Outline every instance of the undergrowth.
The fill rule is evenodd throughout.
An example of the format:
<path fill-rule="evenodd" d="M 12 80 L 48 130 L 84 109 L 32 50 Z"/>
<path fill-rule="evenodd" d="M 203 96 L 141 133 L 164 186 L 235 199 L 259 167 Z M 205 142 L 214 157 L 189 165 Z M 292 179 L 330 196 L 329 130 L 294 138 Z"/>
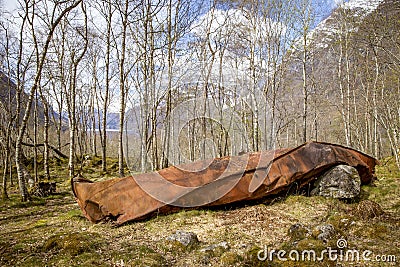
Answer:
<path fill-rule="evenodd" d="M 270 249 L 290 251 L 295 250 L 301 251 L 312 249 L 320 253 L 329 246 L 334 248 L 339 237 L 347 241 L 347 248 L 362 251 L 370 250 L 374 255 L 394 255 L 398 264 L 400 260 L 400 173 L 391 159 L 385 159 L 383 165 L 376 168 L 378 180 L 372 185 L 363 186 L 360 198 L 350 203 L 346 203 L 339 200 L 298 195 L 288 196 L 273 203 L 243 206 L 235 208 L 206 210 L 185 210 L 169 215 L 157 216 L 145 221 L 134 222 L 115 228 L 109 223 L 91 224 L 83 215 L 75 201 L 70 189 L 65 162 L 54 161 L 52 176 L 57 183 L 57 194 L 42 198 L 33 197 L 31 202 L 21 203 L 16 186 L 9 188 L 9 199 L 0 201 L 0 266 L 322 266 L 396 266 L 395 262 L 390 263 L 361 261 L 351 263 L 332 261 L 326 258 L 321 262 L 304 261 L 300 262 L 278 260 L 275 255 L 272 261 L 260 261 L 258 257 L 260 250 Z M 331 224 L 335 229 L 335 236 L 327 242 L 319 240 L 314 233 L 294 238 L 288 230 L 297 222 L 315 231 L 315 227 L 322 224 Z M 177 247 L 165 239 L 177 230 L 190 231 L 196 234 L 200 242 L 195 248 L 188 249 Z M 117 175 L 112 169 L 108 174 L 101 174 L 98 158 L 81 167 L 83 176 L 96 181 L 104 180 Z M 209 252 L 201 249 L 224 241 L 229 244 L 229 249 L 221 249 Z M 115 164 L 116 160 L 110 160 L 110 166 Z"/>

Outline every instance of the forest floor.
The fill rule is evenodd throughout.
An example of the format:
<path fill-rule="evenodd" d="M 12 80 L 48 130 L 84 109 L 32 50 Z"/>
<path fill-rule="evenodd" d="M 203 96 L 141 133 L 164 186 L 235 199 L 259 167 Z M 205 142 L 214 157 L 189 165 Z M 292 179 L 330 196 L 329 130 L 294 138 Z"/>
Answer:
<path fill-rule="evenodd" d="M 63 162 L 52 168 L 52 174 L 57 184 L 57 194 L 42 198 L 34 197 L 32 202 L 20 203 L 17 188 L 13 187 L 9 189 L 10 200 L 0 200 L 0 266 L 398 266 L 400 259 L 400 172 L 396 170 L 391 160 L 382 160 L 382 165 L 377 167 L 378 181 L 373 185 L 364 186 L 359 200 L 348 203 L 339 200 L 298 195 L 282 196 L 271 202 L 216 210 L 193 210 L 155 217 L 149 220 L 129 223 L 116 228 L 110 223 L 91 224 L 83 215 L 73 197 L 67 177 L 67 165 Z M 200 243 L 194 246 L 185 247 L 166 239 L 177 230 L 196 233 Z M 108 179 L 117 173 L 113 173 L 103 176 L 99 170 L 98 160 L 83 167 L 84 177 L 96 180 Z M 330 224 L 336 229 L 326 241 L 318 240 L 318 226 Z M 316 262 L 306 255 L 302 258 L 303 252 L 313 250 L 319 258 Z M 274 253 L 271 261 L 268 257 L 272 250 L 281 250 L 287 252 L 279 257 Z M 329 256 L 325 252 L 335 248 L 342 257 Z M 110 160 L 110 170 L 116 171 L 114 162 Z M 296 250 L 299 254 L 299 261 L 294 261 Z M 227 246 L 217 246 L 222 242 L 226 242 Z M 267 256 L 264 262 L 257 258 Z M 312 233 L 302 230 L 310 228 Z M 356 250 L 359 254 L 359 261 L 356 256 Z"/>

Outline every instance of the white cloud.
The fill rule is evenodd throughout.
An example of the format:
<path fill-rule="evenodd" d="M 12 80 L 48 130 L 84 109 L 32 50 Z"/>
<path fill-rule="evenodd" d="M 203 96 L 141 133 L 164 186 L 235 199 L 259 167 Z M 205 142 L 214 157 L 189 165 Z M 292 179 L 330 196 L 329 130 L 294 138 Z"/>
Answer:
<path fill-rule="evenodd" d="M 335 8 L 336 7 L 340 5 L 345 1 L 343 0 L 333 0 Z"/>
<path fill-rule="evenodd" d="M 2 0 L 1 2 L 0 0 L 0 4 L 2 2 L 5 12 L 6 11 L 10 12 L 10 13 L 14 11 L 17 7 L 17 1 L 15 0 Z"/>

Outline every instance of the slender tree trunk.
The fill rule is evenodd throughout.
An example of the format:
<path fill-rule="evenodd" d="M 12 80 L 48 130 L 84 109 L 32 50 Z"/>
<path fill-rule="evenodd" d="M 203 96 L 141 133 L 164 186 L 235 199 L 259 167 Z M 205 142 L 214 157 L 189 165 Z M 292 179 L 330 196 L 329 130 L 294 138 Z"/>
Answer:
<path fill-rule="evenodd" d="M 93 53 L 92 58 L 93 56 L 92 75 L 92 88 L 90 96 L 90 122 L 91 124 L 89 128 L 90 128 L 91 140 L 91 151 L 94 156 L 97 157 L 97 145 L 96 122 L 95 99 L 97 99 L 97 83 L 98 85 L 97 78 L 97 57 L 96 53 Z"/>
<path fill-rule="evenodd" d="M 45 179 L 50 180 L 49 159 L 49 104 L 43 93 L 42 88 L 43 87 L 39 86 L 39 92 L 43 106 L 44 118 L 44 124 L 43 135 L 44 141 L 43 139 L 44 147 L 43 160 L 43 164 L 45 175 Z"/>
<path fill-rule="evenodd" d="M 78 66 L 83 58 L 86 52 L 88 44 L 87 33 L 87 16 L 85 7 L 82 4 L 82 10 L 84 14 L 85 18 L 85 35 L 81 37 L 84 38 L 84 46 L 82 49 L 80 54 L 76 57 L 75 50 L 71 53 L 72 70 L 69 92 L 69 99 L 70 103 L 69 108 L 70 108 L 69 113 L 69 139 L 70 143 L 69 150 L 69 165 L 68 163 L 69 171 L 69 176 L 71 180 L 75 175 L 75 160 L 76 146 L 77 124 L 77 117 L 76 102 L 77 74 Z M 79 152 L 82 153 L 82 150 Z"/>
<path fill-rule="evenodd" d="M 307 142 L 307 126 L 308 106 L 308 102 L 307 73 L 307 40 L 306 33 L 303 37 L 303 48 L 302 69 L 302 75 L 303 83 L 302 87 L 303 91 L 303 112 L 302 116 L 303 122 L 303 130 L 302 141 L 303 143 Z"/>
<path fill-rule="evenodd" d="M 76 69 L 74 65 L 71 84 L 69 90 L 70 105 L 69 120 L 69 164 L 68 162 L 69 176 L 71 178 L 73 178 L 75 174 L 75 150 L 76 144 L 75 146 L 76 137 L 75 139 L 76 133 Z"/>
<path fill-rule="evenodd" d="M 340 46 L 340 54 L 338 64 L 338 73 L 337 73 L 339 85 L 340 92 L 341 106 L 341 112 L 343 123 L 346 141 L 346 145 L 349 146 L 350 144 L 350 140 L 349 135 L 350 137 L 347 118 L 347 113 L 345 97 L 345 91 L 343 84 L 343 80 L 342 67 L 344 50 L 342 40 Z"/>
<path fill-rule="evenodd" d="M 120 74 L 120 100 L 119 123 L 118 146 L 118 150 L 119 176 L 122 177 L 124 176 L 124 155 L 123 142 L 124 120 L 125 120 L 126 96 L 125 69 L 125 59 L 126 43 L 128 19 L 128 10 L 129 2 L 130 1 L 126 0 L 124 6 L 122 22 L 122 28 L 121 55 L 119 64 Z"/>
<path fill-rule="evenodd" d="M 168 8 L 167 25 L 167 31 L 168 59 L 168 80 L 167 91 L 166 110 L 166 114 L 165 127 L 164 125 L 165 131 L 164 138 L 163 142 L 162 161 L 161 167 L 164 168 L 168 167 L 169 163 L 168 159 L 170 147 L 171 129 L 171 122 L 169 118 L 171 112 L 172 106 L 172 84 L 173 66 L 174 62 L 173 57 L 173 48 L 175 48 L 172 29 L 173 29 L 172 20 L 172 1 L 170 0 Z"/>
<path fill-rule="evenodd" d="M 10 198 L 8 197 L 7 188 L 7 175 L 8 171 L 9 157 L 9 152 L 7 149 L 5 152 L 4 161 L 4 165 L 2 186 L 2 199 L 4 200 Z"/>
<path fill-rule="evenodd" d="M 39 182 L 38 171 L 38 149 L 37 145 L 38 143 L 37 139 L 38 135 L 38 128 L 37 130 L 38 124 L 38 105 L 37 90 L 35 93 L 34 102 L 35 100 L 34 109 L 34 135 L 33 139 L 34 143 L 34 156 L 33 160 L 34 170 L 34 179 L 35 183 L 38 183 Z"/>
<path fill-rule="evenodd" d="M 346 100 L 346 112 L 347 116 L 346 117 L 348 137 L 347 136 L 348 142 L 347 146 L 352 146 L 353 144 L 352 136 L 351 121 L 351 81 L 350 77 L 351 73 L 350 65 L 349 50 L 350 48 L 348 42 L 349 42 L 348 31 L 346 31 L 345 49 L 346 71 Z"/>
<path fill-rule="evenodd" d="M 51 176 L 50 178 L 49 158 L 49 116 L 48 103 L 44 104 L 44 130 L 43 134 L 44 138 L 44 162 L 45 179 L 50 180 Z"/>
<path fill-rule="evenodd" d="M 22 64 L 23 50 L 23 29 L 25 28 L 26 22 L 28 18 L 28 5 L 26 2 L 25 7 L 25 13 L 22 21 L 20 30 L 19 35 L 19 44 L 17 64 L 17 80 L 16 103 L 16 124 L 18 128 L 19 126 L 18 134 L 15 146 L 15 158 L 17 173 L 19 188 L 21 196 L 21 201 L 26 201 L 30 198 L 26 187 L 26 183 L 25 178 L 22 171 L 23 166 L 22 159 L 22 141 L 25 131 L 26 125 L 21 124 L 20 120 L 21 104 L 21 94 L 23 90 L 23 86 L 25 78 L 25 72 L 21 68 Z M 29 116 L 30 111 L 31 107 L 30 108 L 31 103 L 27 103 L 27 109 L 29 114 L 25 113 L 25 116 Z M 35 85 L 31 87 L 35 87 Z"/>
<path fill-rule="evenodd" d="M 378 115 L 377 96 L 379 73 L 380 75 L 380 68 L 377 55 L 375 50 L 374 50 L 375 70 L 374 85 L 372 99 L 373 103 L 373 153 L 374 157 L 378 158 L 378 145 L 379 147 L 378 140 L 378 121 L 377 123 Z"/>
<path fill-rule="evenodd" d="M 9 159 L 9 175 L 10 185 L 11 187 L 14 186 L 13 174 L 12 167 L 12 156 L 10 152 Z"/>
<path fill-rule="evenodd" d="M 60 152 L 61 150 L 61 137 L 62 129 L 63 119 L 62 115 L 63 101 L 63 94 L 61 91 L 60 95 L 60 99 L 59 110 L 57 127 L 57 147 Z"/>
<path fill-rule="evenodd" d="M 112 10 L 111 1 L 108 1 L 107 6 L 107 22 L 106 45 L 106 56 L 105 69 L 106 73 L 105 82 L 105 92 L 103 105 L 102 118 L 102 133 L 101 131 L 102 139 L 102 171 L 107 173 L 107 120 L 109 100 L 110 75 L 110 66 L 111 44 L 111 38 L 112 16 Z"/>

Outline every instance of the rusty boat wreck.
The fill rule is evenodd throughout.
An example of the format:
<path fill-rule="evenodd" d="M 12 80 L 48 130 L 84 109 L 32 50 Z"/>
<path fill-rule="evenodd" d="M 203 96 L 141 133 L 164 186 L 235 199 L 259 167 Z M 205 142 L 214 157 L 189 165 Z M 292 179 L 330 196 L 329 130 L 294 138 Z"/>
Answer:
<path fill-rule="evenodd" d="M 375 179 L 374 169 L 378 162 L 375 158 L 356 150 L 335 144 L 316 142 L 309 142 L 294 148 L 289 148 L 249 153 L 238 156 L 225 157 L 208 160 L 197 161 L 192 163 L 169 167 L 156 172 L 140 174 L 123 178 L 116 178 L 99 182 L 95 182 L 82 178 L 75 178 L 71 180 L 72 189 L 75 197 L 83 213 L 91 222 L 95 223 L 106 220 L 112 220 L 115 224 L 120 225 L 129 221 L 146 219 L 157 214 L 166 214 L 185 208 L 212 207 L 257 200 L 261 200 L 289 190 L 293 184 L 301 187 L 309 184 L 322 174 L 334 166 L 343 164 L 351 166 L 356 168 L 360 176 L 362 185 L 370 183 Z"/>

